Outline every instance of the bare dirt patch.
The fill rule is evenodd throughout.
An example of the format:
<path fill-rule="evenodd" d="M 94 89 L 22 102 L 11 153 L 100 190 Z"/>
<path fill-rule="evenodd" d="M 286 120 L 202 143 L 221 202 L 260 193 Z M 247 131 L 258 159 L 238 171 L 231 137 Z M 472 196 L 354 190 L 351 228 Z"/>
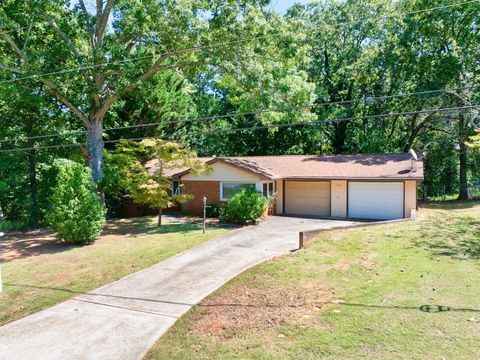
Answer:
<path fill-rule="evenodd" d="M 373 259 L 375 256 L 375 254 L 363 254 L 359 262 L 359 264 L 365 267 L 366 269 L 371 270 L 375 270 L 379 268 L 379 266 L 375 261 L 374 263 Z"/>
<path fill-rule="evenodd" d="M 336 270 L 344 272 L 348 270 L 351 266 L 351 262 L 350 262 L 346 260 L 342 259 L 343 260 L 340 260 L 332 267 Z"/>
<path fill-rule="evenodd" d="M 315 316 L 322 307 L 333 299 L 333 290 L 325 285 L 317 283 L 306 283 L 308 284 L 280 285 L 262 287 L 251 285 L 240 285 L 232 288 L 224 293 L 205 300 L 200 303 L 201 310 L 191 326 L 189 331 L 191 335 L 220 341 L 231 338 L 240 333 L 249 331 L 262 332 L 273 330 L 278 326 L 292 324 L 303 326 L 311 323 L 315 320 Z"/>

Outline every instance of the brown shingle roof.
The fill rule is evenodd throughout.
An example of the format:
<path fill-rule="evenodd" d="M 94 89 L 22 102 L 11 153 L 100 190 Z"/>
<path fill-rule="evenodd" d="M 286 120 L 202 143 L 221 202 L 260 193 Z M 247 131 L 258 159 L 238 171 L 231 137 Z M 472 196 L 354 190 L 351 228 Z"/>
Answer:
<path fill-rule="evenodd" d="M 201 158 L 206 162 L 211 163 L 221 161 L 257 174 L 262 178 L 269 179 L 279 179 L 283 178 L 294 179 L 307 179 L 311 178 L 326 179 L 412 179 L 419 180 L 423 179 L 423 161 L 412 161 L 411 153 L 401 154 L 380 154 L 338 155 L 325 156 L 305 155 L 263 156 L 230 157 L 216 158 Z M 189 169 L 176 169 L 169 171 L 169 175 L 174 176 L 183 175 Z"/>
<path fill-rule="evenodd" d="M 414 171 L 412 171 L 412 157 L 410 153 L 404 154 L 386 154 L 314 156 L 309 155 L 289 156 L 264 156 L 252 157 L 230 158 L 258 164 L 260 174 L 271 172 L 270 178 L 311 178 L 334 179 L 366 179 L 389 178 L 395 179 L 400 178 L 404 179 L 408 178 L 419 179 L 423 179 L 423 161 L 413 161 Z"/>

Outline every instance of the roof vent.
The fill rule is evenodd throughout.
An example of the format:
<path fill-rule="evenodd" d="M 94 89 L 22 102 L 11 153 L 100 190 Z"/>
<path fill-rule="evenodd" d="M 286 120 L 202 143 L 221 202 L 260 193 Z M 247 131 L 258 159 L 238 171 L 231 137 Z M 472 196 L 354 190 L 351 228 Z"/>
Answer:
<path fill-rule="evenodd" d="M 419 160 L 418 159 L 418 157 L 416 153 L 413 149 L 410 149 L 409 152 L 412 156 L 415 161 Z"/>
<path fill-rule="evenodd" d="M 412 156 L 411 161 L 410 171 L 412 172 L 416 172 L 417 171 L 416 162 L 418 159 L 418 157 L 416 153 L 413 149 L 410 149 L 409 152 L 411 155 Z"/>

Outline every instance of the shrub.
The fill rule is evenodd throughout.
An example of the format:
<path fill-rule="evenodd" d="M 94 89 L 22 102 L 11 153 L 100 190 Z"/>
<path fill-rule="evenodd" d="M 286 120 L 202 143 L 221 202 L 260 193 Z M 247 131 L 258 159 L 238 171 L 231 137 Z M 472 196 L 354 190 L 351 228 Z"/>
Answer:
<path fill-rule="evenodd" d="M 220 211 L 221 209 L 219 205 L 214 203 L 209 205 L 208 205 L 206 209 L 206 216 L 209 218 L 218 218 L 220 215 Z"/>
<path fill-rule="evenodd" d="M 245 189 L 236 194 L 227 202 L 225 207 L 222 209 L 220 218 L 222 221 L 242 224 L 255 223 L 264 213 L 268 200 L 260 193 L 253 189 Z"/>
<path fill-rule="evenodd" d="M 105 220 L 105 209 L 98 196 L 94 191 L 96 187 L 91 179 L 90 169 L 78 163 L 68 160 L 62 159 L 55 161 L 54 165 L 58 170 L 56 178 L 56 182 L 49 200 L 51 209 L 46 216 L 48 225 L 57 232 L 57 237 L 69 243 L 80 244 L 88 244 L 93 242 L 100 234 Z"/>

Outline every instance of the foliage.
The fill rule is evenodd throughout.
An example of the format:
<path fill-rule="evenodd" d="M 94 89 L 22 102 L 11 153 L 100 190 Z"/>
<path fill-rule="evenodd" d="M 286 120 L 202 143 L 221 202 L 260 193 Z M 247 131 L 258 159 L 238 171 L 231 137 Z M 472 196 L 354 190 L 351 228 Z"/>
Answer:
<path fill-rule="evenodd" d="M 58 169 L 58 173 L 56 179 L 56 184 L 49 199 L 51 206 L 50 212 L 46 216 L 49 226 L 57 232 L 57 237 L 62 240 L 68 243 L 79 244 L 90 244 L 100 235 L 105 219 L 105 210 L 98 196 L 94 191 L 95 187 L 91 179 L 91 175 L 89 169 L 82 165 L 69 160 L 60 159 L 55 161 L 55 165 Z"/>
<path fill-rule="evenodd" d="M 477 129 L 476 131 L 476 135 L 472 135 L 469 139 L 468 146 L 475 150 L 480 150 L 480 129 Z"/>
<path fill-rule="evenodd" d="M 218 204 L 213 203 L 209 205 L 208 205 L 206 209 L 206 216 L 209 218 L 219 218 L 220 215 L 222 210 L 221 208 Z"/>
<path fill-rule="evenodd" d="M 208 166 L 202 161 L 196 158 L 196 152 L 183 148 L 180 144 L 173 142 L 161 140 L 146 139 L 139 143 L 131 142 L 124 142 L 119 145 L 119 150 L 126 159 L 130 159 L 127 164 L 126 187 L 130 196 L 133 198 L 136 203 L 148 205 L 152 208 L 158 208 L 159 212 L 158 225 L 161 225 L 162 210 L 179 203 L 183 203 L 193 199 L 192 195 L 183 192 L 177 193 L 172 193 L 172 178 L 165 172 L 171 169 L 177 169 L 186 168 L 191 169 L 193 173 L 204 173 L 209 171 Z"/>
<path fill-rule="evenodd" d="M 220 217 L 221 221 L 242 224 L 254 223 L 263 216 L 268 200 L 260 193 L 253 189 L 244 189 L 227 201 L 226 206 L 222 209 Z"/>
<path fill-rule="evenodd" d="M 264 91 L 252 94 L 249 99 L 259 99 L 259 95 L 265 96 L 272 88 L 281 89 L 283 96 L 288 98 L 290 92 L 295 93 L 295 103 L 310 98 L 308 86 L 298 92 L 289 90 L 290 84 L 301 85 L 306 76 L 286 60 L 299 50 L 294 45 L 300 33 L 291 32 L 283 19 L 267 9 L 268 0 L 222 1 L 218 2 L 193 0 L 171 1 L 164 4 L 155 0 L 140 1 L 110 0 L 94 4 L 93 9 L 83 0 L 72 4 L 66 0 L 45 1 L 36 2 L 29 8 L 8 0 L 0 9 L 0 52 L 5 54 L 7 78 L 52 72 L 61 68 L 68 72 L 68 76 L 37 76 L 32 80 L 44 88 L 87 129 L 88 159 L 94 181 L 103 179 L 103 146 L 102 131 L 107 114 L 119 100 L 128 96 L 157 74 L 174 71 L 190 75 L 212 70 L 218 75 L 223 74 L 230 90 L 237 79 Z M 255 59 L 263 56 L 270 57 L 260 67 Z M 33 16 L 39 17 L 43 22 L 31 28 Z M 281 54 L 278 60 L 270 55 Z M 15 29 L 13 34 L 3 28 Z"/>

